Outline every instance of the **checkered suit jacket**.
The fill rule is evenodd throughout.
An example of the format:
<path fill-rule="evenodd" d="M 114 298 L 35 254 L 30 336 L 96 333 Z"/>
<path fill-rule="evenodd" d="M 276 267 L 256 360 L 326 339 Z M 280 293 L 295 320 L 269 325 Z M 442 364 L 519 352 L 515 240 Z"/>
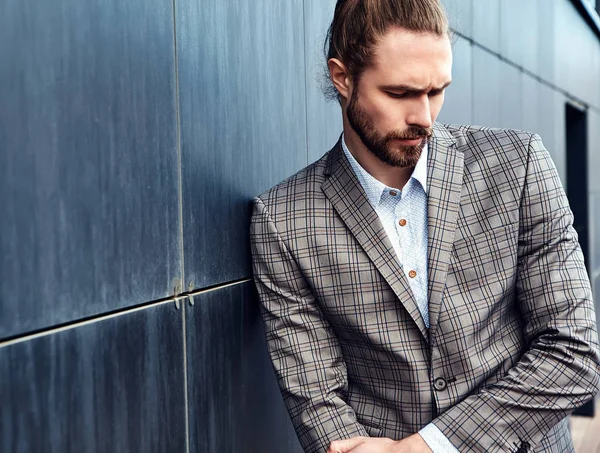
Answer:
<path fill-rule="evenodd" d="M 305 451 L 324 453 L 332 440 L 362 435 L 402 439 L 432 421 L 461 452 L 573 452 L 566 416 L 598 392 L 599 362 L 595 319 L 589 283 L 567 201 L 554 167 L 538 136 L 519 131 L 437 125 L 429 144 L 428 179 L 428 254 L 430 329 L 426 328 L 388 237 L 338 144 L 319 160 L 255 199 L 251 230 L 254 276 L 261 303 L 269 350 L 287 408 Z"/>

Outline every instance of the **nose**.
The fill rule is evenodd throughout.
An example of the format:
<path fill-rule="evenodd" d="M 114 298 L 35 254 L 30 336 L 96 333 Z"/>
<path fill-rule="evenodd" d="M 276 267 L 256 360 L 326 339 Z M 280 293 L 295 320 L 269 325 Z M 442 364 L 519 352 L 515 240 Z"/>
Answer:
<path fill-rule="evenodd" d="M 423 94 L 414 98 L 413 98 L 407 118 L 407 124 L 410 126 L 419 126 L 423 128 L 430 128 L 434 125 L 431 117 L 430 102 L 429 96 L 427 94 Z"/>

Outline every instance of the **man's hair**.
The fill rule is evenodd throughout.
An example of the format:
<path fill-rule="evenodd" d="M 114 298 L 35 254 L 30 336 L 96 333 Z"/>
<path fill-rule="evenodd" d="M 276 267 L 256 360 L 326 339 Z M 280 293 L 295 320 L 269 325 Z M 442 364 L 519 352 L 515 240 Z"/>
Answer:
<path fill-rule="evenodd" d="M 447 16 L 439 0 L 338 0 L 335 9 L 333 20 L 328 30 L 324 46 L 324 50 L 327 61 L 333 57 L 343 62 L 356 83 L 363 71 L 370 65 L 373 54 L 373 49 L 379 39 L 392 27 L 400 27 L 413 32 L 433 33 L 439 36 L 449 35 L 449 28 Z M 324 91 L 327 98 L 340 100 L 340 95 L 327 76 L 324 87 Z"/>

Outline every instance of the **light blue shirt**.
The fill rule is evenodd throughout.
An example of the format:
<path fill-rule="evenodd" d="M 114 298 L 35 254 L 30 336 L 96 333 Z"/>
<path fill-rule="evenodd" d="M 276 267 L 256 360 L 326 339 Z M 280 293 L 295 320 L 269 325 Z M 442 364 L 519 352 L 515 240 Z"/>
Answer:
<path fill-rule="evenodd" d="M 428 150 L 425 146 L 409 180 L 402 189 L 387 186 L 373 177 L 361 166 L 348 149 L 343 136 L 342 145 L 344 153 L 365 192 L 366 196 L 376 212 L 392 245 L 412 291 L 425 324 L 429 329 L 427 250 L 427 158 Z M 435 425 L 431 423 L 418 432 L 434 453 L 460 453 Z"/>

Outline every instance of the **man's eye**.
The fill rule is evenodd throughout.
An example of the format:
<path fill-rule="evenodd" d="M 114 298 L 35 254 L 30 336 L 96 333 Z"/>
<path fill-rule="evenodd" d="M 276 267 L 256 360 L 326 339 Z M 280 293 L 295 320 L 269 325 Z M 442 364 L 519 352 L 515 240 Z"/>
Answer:
<path fill-rule="evenodd" d="M 403 92 L 404 93 L 391 92 L 387 92 L 388 95 L 393 98 L 403 98 L 407 96 L 407 93 Z"/>
<path fill-rule="evenodd" d="M 429 91 L 429 96 L 432 97 L 441 95 L 444 91 L 445 90 L 434 90 L 430 92 Z"/>

